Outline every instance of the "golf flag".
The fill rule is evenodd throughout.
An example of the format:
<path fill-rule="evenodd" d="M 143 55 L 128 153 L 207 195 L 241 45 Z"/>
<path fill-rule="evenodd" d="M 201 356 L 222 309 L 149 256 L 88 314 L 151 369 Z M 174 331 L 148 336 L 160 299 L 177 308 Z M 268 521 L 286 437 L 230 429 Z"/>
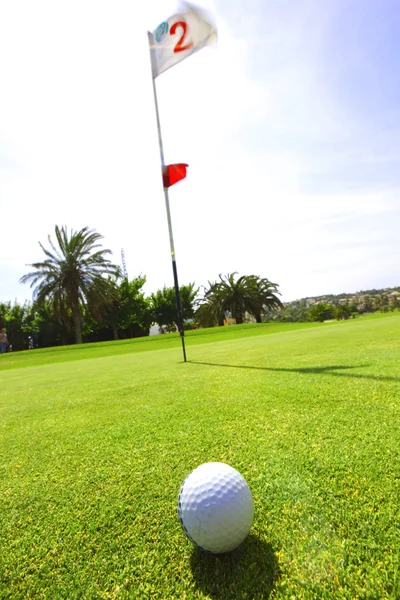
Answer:
<path fill-rule="evenodd" d="M 168 188 L 186 177 L 186 170 L 189 165 L 181 163 L 180 164 L 176 164 L 164 166 L 162 170 L 163 178 L 163 182 L 164 188 Z"/>
<path fill-rule="evenodd" d="M 152 70 L 154 79 L 162 73 L 192 54 L 200 50 L 207 45 L 211 44 L 217 37 L 217 33 L 213 24 L 209 22 L 207 15 L 197 8 L 185 2 L 182 5 L 181 11 L 160 24 L 154 32 L 149 34 L 149 39 L 151 54 Z"/>

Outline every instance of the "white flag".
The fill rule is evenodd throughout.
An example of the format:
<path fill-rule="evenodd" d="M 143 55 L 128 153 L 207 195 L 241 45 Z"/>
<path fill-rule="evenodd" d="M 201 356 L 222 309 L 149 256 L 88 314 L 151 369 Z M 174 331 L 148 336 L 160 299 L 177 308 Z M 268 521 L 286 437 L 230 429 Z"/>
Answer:
<path fill-rule="evenodd" d="M 148 32 L 150 45 L 153 76 L 155 78 L 168 69 L 204 47 L 212 43 L 217 38 L 217 33 L 214 25 L 209 22 L 206 15 L 196 7 L 186 3 L 182 3 L 182 11 L 161 23 L 153 33 Z"/>

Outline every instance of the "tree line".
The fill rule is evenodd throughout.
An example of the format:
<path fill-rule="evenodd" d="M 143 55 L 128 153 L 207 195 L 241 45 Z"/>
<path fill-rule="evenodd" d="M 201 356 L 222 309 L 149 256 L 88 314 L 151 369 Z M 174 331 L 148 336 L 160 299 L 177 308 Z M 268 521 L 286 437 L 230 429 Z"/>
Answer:
<path fill-rule="evenodd" d="M 174 287 L 164 287 L 147 297 L 143 291 L 147 278 L 142 274 L 131 280 L 122 276 L 121 269 L 108 258 L 112 251 L 101 247 L 101 234 L 86 227 L 77 232 L 55 226 L 55 242 L 48 236 L 48 248 L 39 243 L 44 255 L 44 260 L 28 265 L 34 269 L 22 277 L 21 282 L 30 284 L 33 290 L 33 301 L 23 303 L 0 303 L 0 328 L 6 328 L 12 350 L 129 338 L 149 335 L 150 326 L 157 324 L 161 333 L 176 331 L 178 323 Z M 310 305 L 305 299 L 283 305 L 280 299 L 279 285 L 257 275 L 238 275 L 232 272 L 203 287 L 201 291 L 192 283 L 180 286 L 182 313 L 185 329 L 220 326 L 229 318 L 238 324 L 248 321 L 262 322 L 269 321 L 321 321 L 354 318 L 360 314 L 360 305 L 347 301 L 338 303 L 318 302 Z M 361 312 L 394 310 L 400 306 L 384 295 L 379 304 L 370 302 L 365 295 Z"/>
<path fill-rule="evenodd" d="M 13 350 L 143 336 L 149 334 L 150 327 L 157 323 L 161 332 L 175 331 L 177 327 L 177 314 L 174 287 L 165 287 L 146 297 L 143 289 L 147 278 L 142 274 L 130 281 L 122 276 L 121 269 L 108 258 L 112 251 L 102 248 L 100 241 L 104 238 L 99 233 L 86 227 L 77 232 L 56 225 L 54 242 L 49 234 L 47 247 L 38 242 L 44 254 L 44 260 L 28 265 L 33 269 L 21 278 L 21 283 L 29 283 L 33 291 L 33 301 L 22 304 L 0 303 L 0 327 L 5 327 Z M 225 276 L 203 288 L 202 292 L 192 283 L 180 286 L 182 313 L 185 328 L 217 326 L 223 324 L 227 314 L 241 324 L 251 314 L 258 323 L 266 313 L 283 307 L 279 297 L 278 285 L 256 275 L 238 277 L 234 272 Z"/>
<path fill-rule="evenodd" d="M 72 311 L 67 311 L 63 314 L 55 310 L 51 300 L 27 302 L 22 304 L 7 302 L 0 303 L 0 328 L 6 328 L 9 341 L 13 351 L 31 348 L 64 345 L 83 342 L 94 342 L 147 336 L 152 325 L 157 322 L 162 332 L 175 330 L 176 312 L 174 290 L 166 287 L 147 297 L 142 289 L 146 281 L 145 277 L 141 275 L 131 280 L 109 281 L 112 292 L 112 299 L 104 307 L 97 301 L 92 303 L 88 302 L 80 306 L 79 332 L 77 336 Z M 193 299 L 196 291 L 193 284 L 181 286 L 181 294 L 184 316 L 187 322 L 194 317 L 195 309 Z"/>

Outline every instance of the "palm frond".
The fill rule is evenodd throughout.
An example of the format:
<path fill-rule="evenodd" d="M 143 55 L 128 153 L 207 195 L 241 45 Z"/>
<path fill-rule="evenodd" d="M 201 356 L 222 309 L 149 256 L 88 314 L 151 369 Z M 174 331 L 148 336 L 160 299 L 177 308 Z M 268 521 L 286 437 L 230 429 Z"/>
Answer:
<path fill-rule="evenodd" d="M 99 242 L 103 237 L 94 230 L 85 227 L 78 231 L 70 230 L 65 226 L 60 227 L 56 224 L 55 229 L 56 245 L 48 235 L 50 250 L 39 244 L 46 258 L 42 261 L 30 265 L 34 270 L 21 277 L 21 283 L 30 283 L 35 301 L 39 304 L 49 302 L 55 314 L 65 322 L 69 321 L 72 313 L 76 324 L 78 320 L 78 315 L 82 315 L 82 306 L 90 302 L 99 307 L 101 303 L 108 302 L 110 297 L 110 284 L 105 276 L 120 277 L 120 267 L 112 263 L 107 256 L 111 254 L 110 250 L 102 248 Z"/>

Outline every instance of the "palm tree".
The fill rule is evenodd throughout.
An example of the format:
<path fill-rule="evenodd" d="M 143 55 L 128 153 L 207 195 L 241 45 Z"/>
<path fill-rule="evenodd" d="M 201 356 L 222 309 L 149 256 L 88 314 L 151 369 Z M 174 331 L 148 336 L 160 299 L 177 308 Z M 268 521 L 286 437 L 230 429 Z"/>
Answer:
<path fill-rule="evenodd" d="M 219 275 L 219 281 L 213 283 L 205 293 L 204 298 L 204 302 L 208 307 L 209 313 L 217 320 L 219 324 L 223 324 L 223 320 L 227 312 L 230 312 L 237 324 L 243 323 L 243 315 L 248 309 L 250 293 L 248 287 L 248 281 L 246 276 L 242 276 L 235 280 L 236 272 L 225 276 Z"/>
<path fill-rule="evenodd" d="M 225 280 L 219 274 L 220 280 L 213 283 L 208 282 L 209 288 L 205 290 L 203 300 L 199 308 L 199 312 L 205 317 L 206 315 L 209 320 L 216 323 L 220 326 L 223 326 L 225 318 L 227 312 L 233 312 L 231 300 L 232 300 L 232 293 L 230 293 L 230 286 L 225 284 Z M 234 276 L 236 274 L 229 275 L 228 273 L 227 279 Z"/>
<path fill-rule="evenodd" d="M 254 297 L 250 304 L 251 304 L 250 313 L 254 315 L 257 323 L 262 323 L 261 315 L 267 311 L 273 309 L 283 308 L 283 304 L 277 296 L 281 294 L 278 290 L 278 284 L 270 282 L 267 278 L 261 278 L 257 276 L 249 276 L 252 280 L 254 288 Z"/>
<path fill-rule="evenodd" d="M 50 302 L 54 313 L 67 325 L 72 316 L 75 332 L 75 343 L 82 343 L 82 324 L 83 306 L 89 302 L 98 304 L 102 302 L 109 302 L 112 289 L 109 281 L 102 275 L 110 275 L 118 277 L 120 273 L 119 267 L 111 263 L 104 255 L 111 254 L 111 250 L 99 249 L 102 245 L 97 242 L 104 237 L 86 227 L 75 233 L 72 229 L 69 234 L 67 227 L 61 227 L 55 226 L 55 232 L 58 248 L 53 243 L 50 236 L 47 237 L 52 251 L 46 249 L 39 241 L 40 246 L 47 257 L 44 261 L 28 265 L 36 270 L 21 277 L 21 283 L 31 282 L 31 287 L 34 287 L 33 296 L 38 306 L 42 306 L 46 300 Z"/>
<path fill-rule="evenodd" d="M 224 325 L 225 311 L 221 306 L 221 302 L 217 290 L 218 283 L 214 283 L 208 282 L 208 289 L 204 287 L 204 296 L 197 303 L 197 309 L 195 314 L 197 322 L 203 327 L 213 327 L 217 325 L 222 326 Z"/>
<path fill-rule="evenodd" d="M 219 281 L 212 284 L 209 281 L 209 287 L 205 292 L 199 313 L 203 320 L 207 319 L 212 322 L 218 321 L 219 324 L 223 324 L 224 316 L 229 311 L 238 324 L 243 323 L 243 317 L 246 312 L 255 316 L 257 322 L 261 322 L 261 315 L 267 308 L 277 308 L 283 306 L 277 296 L 278 292 L 278 286 L 267 279 L 252 275 L 248 276 L 244 275 L 235 280 L 236 273 L 232 273 L 225 277 L 219 276 Z"/>

